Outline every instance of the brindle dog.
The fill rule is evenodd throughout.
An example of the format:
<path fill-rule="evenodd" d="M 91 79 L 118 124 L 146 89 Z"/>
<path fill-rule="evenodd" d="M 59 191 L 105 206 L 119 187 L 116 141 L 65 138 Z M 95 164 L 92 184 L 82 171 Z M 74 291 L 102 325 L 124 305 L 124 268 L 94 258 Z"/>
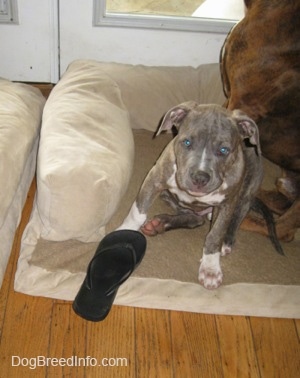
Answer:
<path fill-rule="evenodd" d="M 283 169 L 283 176 L 276 181 L 276 190 L 269 192 L 261 191 L 260 196 L 270 209 L 279 215 L 276 224 L 277 234 L 280 239 L 287 240 L 292 240 L 296 231 L 300 226 L 300 21 L 300 0 L 245 0 L 246 9 L 246 15 L 230 32 L 221 51 L 221 69 L 224 91 L 228 100 L 225 106 L 230 110 L 239 109 L 243 111 L 257 123 L 259 129 L 262 152 L 265 157 Z M 242 225 L 246 228 L 265 234 L 269 233 L 263 221 L 248 218 L 247 222 Z"/>

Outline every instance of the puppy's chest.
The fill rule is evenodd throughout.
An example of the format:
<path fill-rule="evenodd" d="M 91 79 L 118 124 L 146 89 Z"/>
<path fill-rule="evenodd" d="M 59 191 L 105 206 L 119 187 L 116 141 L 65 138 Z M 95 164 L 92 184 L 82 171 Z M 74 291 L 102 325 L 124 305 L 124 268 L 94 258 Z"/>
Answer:
<path fill-rule="evenodd" d="M 221 194 L 219 190 L 205 195 L 199 196 L 193 196 L 189 194 L 185 191 L 180 189 L 177 184 L 176 179 L 175 173 L 174 172 L 167 181 L 168 189 L 177 200 L 179 206 L 189 208 L 196 212 L 201 210 L 201 207 L 203 210 L 203 206 L 217 206 L 225 200 L 225 194 Z"/>

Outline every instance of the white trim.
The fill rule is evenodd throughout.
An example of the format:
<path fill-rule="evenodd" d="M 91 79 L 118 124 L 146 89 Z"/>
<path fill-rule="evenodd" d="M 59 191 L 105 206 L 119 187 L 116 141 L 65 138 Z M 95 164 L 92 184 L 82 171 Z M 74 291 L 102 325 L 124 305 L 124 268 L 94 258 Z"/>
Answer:
<path fill-rule="evenodd" d="M 93 26 L 116 26 L 136 28 L 149 28 L 171 30 L 178 30 L 202 32 L 223 33 L 228 33 L 233 26 L 238 22 L 234 20 L 212 19 L 205 18 L 183 17 L 179 17 L 144 15 L 113 13 L 106 12 L 106 0 L 93 0 Z"/>
<path fill-rule="evenodd" d="M 50 77 L 51 83 L 57 83 L 60 77 L 60 49 L 59 26 L 59 0 L 48 0 L 49 4 L 50 14 L 49 13 L 50 33 Z"/>

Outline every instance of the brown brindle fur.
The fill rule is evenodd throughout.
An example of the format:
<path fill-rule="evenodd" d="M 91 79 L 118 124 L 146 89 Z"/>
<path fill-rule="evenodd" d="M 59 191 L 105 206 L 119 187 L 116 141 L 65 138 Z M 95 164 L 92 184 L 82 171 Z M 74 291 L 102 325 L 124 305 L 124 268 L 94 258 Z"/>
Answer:
<path fill-rule="evenodd" d="M 277 221 L 277 231 L 279 239 L 292 240 L 295 232 L 300 226 L 300 21 L 300 0 L 245 0 L 247 10 L 244 19 L 235 26 L 225 41 L 221 55 L 221 71 L 224 90 L 227 100 L 226 107 L 231 110 L 236 109 L 241 109 L 256 122 L 259 128 L 262 152 L 265 157 L 283 169 L 283 177 L 277 180 L 276 184 L 277 190 L 271 193 L 261 192 L 260 196 L 274 212 L 280 215 Z M 243 224 L 245 228 L 267 234 L 267 231 L 262 221 L 248 218 Z"/>

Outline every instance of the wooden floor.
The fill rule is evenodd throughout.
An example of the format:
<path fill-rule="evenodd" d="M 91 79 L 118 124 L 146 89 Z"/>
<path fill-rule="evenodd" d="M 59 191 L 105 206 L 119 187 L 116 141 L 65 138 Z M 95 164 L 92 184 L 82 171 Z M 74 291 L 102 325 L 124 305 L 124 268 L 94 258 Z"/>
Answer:
<path fill-rule="evenodd" d="M 171 311 L 153 310 L 115 306 L 105 321 L 97 323 L 88 322 L 73 314 L 70 302 L 29 296 L 14 292 L 13 285 L 20 244 L 21 236 L 30 214 L 35 191 L 35 182 L 32 183 L 24 209 L 21 222 L 16 234 L 11 256 L 0 294 L 0 378 L 23 377 L 133 377 L 141 378 L 151 377 L 202 377 L 206 378 L 237 377 L 295 378 L 300 377 L 300 320 L 295 320 L 197 314 Z"/>

